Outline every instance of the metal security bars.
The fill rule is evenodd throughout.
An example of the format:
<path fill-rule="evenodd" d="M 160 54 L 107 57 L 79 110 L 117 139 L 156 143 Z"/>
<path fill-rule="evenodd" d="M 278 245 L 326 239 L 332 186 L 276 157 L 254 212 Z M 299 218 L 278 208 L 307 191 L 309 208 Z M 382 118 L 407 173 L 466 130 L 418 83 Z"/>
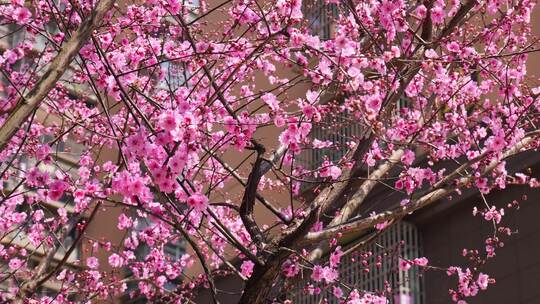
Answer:
<path fill-rule="evenodd" d="M 335 163 L 341 159 L 348 150 L 348 142 L 354 141 L 361 135 L 362 129 L 361 125 L 347 112 L 343 112 L 335 114 L 328 115 L 318 124 L 312 128 L 311 138 L 323 141 L 329 141 L 333 144 L 330 148 L 313 149 L 310 161 L 310 167 L 313 169 L 317 168 L 326 159 Z"/>
<path fill-rule="evenodd" d="M 402 221 L 390 227 L 372 242 L 359 250 L 342 257 L 339 269 L 341 281 L 345 284 L 352 286 L 361 292 L 384 294 L 392 304 L 420 304 L 425 303 L 423 297 L 423 280 L 418 268 L 414 266 L 407 271 L 400 270 L 399 265 L 400 257 L 409 260 L 421 256 L 421 244 L 417 228 L 412 224 Z M 295 289 L 296 293 L 289 297 L 294 303 L 305 304 L 312 304 L 325 303 L 325 297 L 328 303 L 340 303 L 339 299 L 332 295 L 332 289 L 319 286 L 322 292 L 318 295 L 310 295 L 302 289 L 310 282 L 305 280 Z M 359 258 L 363 254 L 368 257 L 363 259 Z"/>
<path fill-rule="evenodd" d="M 313 124 L 312 129 L 309 136 L 312 141 L 317 140 L 331 143 L 330 147 L 320 148 L 309 148 L 295 158 L 296 164 L 301 165 L 304 169 L 311 170 L 315 170 L 320 167 L 322 163 L 326 160 L 336 163 L 346 154 L 349 149 L 348 143 L 357 142 L 359 138 L 363 137 L 365 128 L 360 123 L 357 119 L 348 112 L 344 111 L 325 115 L 321 121 Z"/>
<path fill-rule="evenodd" d="M 336 18 L 338 14 L 338 8 L 336 4 L 325 4 L 325 0 L 312 0 L 310 1 L 303 1 L 302 8 L 304 16 L 308 23 L 307 25 L 310 30 L 312 35 L 318 35 L 322 40 L 330 39 L 332 34 L 332 25 L 334 22 L 334 18 Z"/>
<path fill-rule="evenodd" d="M 166 90 L 170 90 L 174 93 L 179 88 L 186 85 L 186 81 L 189 74 L 185 68 L 184 64 L 180 62 L 176 61 L 164 61 L 161 65 L 163 76 L 159 83 L 159 87 Z"/>

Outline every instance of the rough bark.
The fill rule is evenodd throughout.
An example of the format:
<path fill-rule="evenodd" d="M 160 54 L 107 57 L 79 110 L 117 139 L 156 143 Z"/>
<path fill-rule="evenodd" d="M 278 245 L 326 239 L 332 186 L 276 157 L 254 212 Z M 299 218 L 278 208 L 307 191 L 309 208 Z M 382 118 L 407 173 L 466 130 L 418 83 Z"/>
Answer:
<path fill-rule="evenodd" d="M 280 274 L 281 266 L 283 262 L 288 255 L 288 253 L 281 252 L 283 253 L 278 253 L 270 257 L 265 265 L 258 265 L 254 268 L 254 272 L 250 278 L 246 283 L 241 299 L 238 303 L 241 304 L 266 303 L 271 303 L 272 301 L 269 296 L 275 288 L 274 284 L 277 282 L 277 279 Z"/>

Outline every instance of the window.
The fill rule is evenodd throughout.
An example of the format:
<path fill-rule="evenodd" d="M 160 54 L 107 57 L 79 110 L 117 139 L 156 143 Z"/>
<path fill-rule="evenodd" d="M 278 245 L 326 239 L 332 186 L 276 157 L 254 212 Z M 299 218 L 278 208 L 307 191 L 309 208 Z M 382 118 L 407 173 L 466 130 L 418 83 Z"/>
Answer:
<path fill-rule="evenodd" d="M 319 149 L 311 149 L 311 154 L 302 158 L 303 165 L 312 170 L 318 168 L 325 159 L 335 163 L 339 161 L 349 150 L 348 143 L 355 142 L 364 135 L 363 132 L 364 129 L 357 118 L 346 111 L 340 112 L 331 110 L 333 113 L 326 115 L 323 120 L 313 127 L 310 136 L 312 140 L 329 141 L 333 144 L 331 147 Z M 392 116 L 400 116 L 403 109 L 412 107 L 411 101 L 406 98 L 400 98 L 394 111 Z"/>
<path fill-rule="evenodd" d="M 179 260 L 185 252 L 185 248 L 182 241 L 177 240 L 168 243 L 163 246 L 163 251 L 164 255 L 169 257 L 174 261 Z M 122 298 L 122 303 L 138 304 L 147 303 L 149 302 L 142 296 L 131 297 L 130 293 L 137 290 L 138 286 L 136 282 L 127 282 L 127 290 Z M 146 256 L 150 253 L 150 248 L 146 243 L 141 243 L 135 250 L 135 255 L 138 260 L 144 260 Z M 152 226 L 152 221 L 147 218 L 138 218 L 136 230 L 141 231 Z M 181 281 L 181 276 L 171 282 L 167 281 L 163 287 L 167 290 L 173 290 L 179 286 Z M 133 274 L 129 268 L 125 267 L 126 278 Z"/>
<path fill-rule="evenodd" d="M 355 251 L 346 256 L 343 256 L 339 267 L 340 279 L 345 283 L 355 287 L 360 291 L 377 292 L 384 291 L 387 285 L 391 287 L 393 292 L 389 303 L 402 304 L 424 304 L 422 278 L 416 266 L 406 271 L 399 270 L 399 257 L 411 260 L 420 256 L 421 252 L 419 234 L 417 228 L 412 224 L 402 221 L 387 229 L 374 241 L 369 244 L 360 251 Z M 321 303 L 321 298 L 326 297 L 330 303 L 339 303 L 338 299 L 333 297 L 331 289 L 326 290 L 322 288 L 321 294 L 317 296 L 306 295 L 303 291 L 298 292 L 291 297 L 294 303 L 305 304 L 316 304 Z M 371 256 L 367 259 L 369 272 L 366 272 L 357 258 L 359 254 L 371 251 Z M 399 253 L 390 253 L 382 259 L 380 268 L 375 266 L 378 257 L 395 248 Z M 305 281 L 295 290 L 302 290 L 307 282 Z M 403 245 L 398 245 L 403 240 Z M 357 259 L 352 261 L 352 256 Z"/>
<path fill-rule="evenodd" d="M 165 254 L 174 260 L 179 260 L 184 253 L 184 247 L 182 243 L 178 241 L 172 241 L 174 242 L 170 242 L 165 245 L 163 250 Z"/>
<path fill-rule="evenodd" d="M 68 137 L 65 141 L 64 138 L 66 137 L 56 140 L 56 136 L 50 135 L 45 135 L 40 138 L 40 143 L 45 144 L 49 144 L 51 147 L 51 152 L 54 156 L 59 155 L 68 156 L 74 160 L 78 160 L 81 156 L 84 150 L 84 145 L 83 145 Z"/>
<path fill-rule="evenodd" d="M 304 14 L 304 19 L 306 19 L 308 23 L 307 25 L 313 35 L 317 35 L 323 40 L 331 38 L 332 34 L 332 24 L 334 21 L 333 19 L 337 17 L 338 13 L 338 8 L 336 4 L 325 4 L 326 0 L 311 0 L 309 1 L 304 1 L 302 5 L 302 9 Z"/>
<path fill-rule="evenodd" d="M 332 147 L 311 150 L 311 160 L 310 168 L 315 169 L 319 167 L 325 159 L 335 163 L 339 161 L 346 153 L 349 149 L 347 144 L 352 141 L 357 141 L 357 137 L 362 135 L 362 128 L 355 118 L 351 116 L 348 112 L 342 112 L 340 113 L 327 115 L 321 122 L 314 126 L 310 135 L 312 140 L 329 141 L 332 143 Z"/>
<path fill-rule="evenodd" d="M 166 243 L 163 247 L 163 251 L 164 255 L 168 256 L 173 260 L 177 260 L 181 258 L 181 256 L 185 253 L 183 241 L 179 240 L 173 240 Z M 138 218 L 138 224 L 135 229 L 138 231 L 143 231 L 153 226 L 153 221 L 148 218 Z M 150 252 L 148 247 L 143 242 L 136 250 L 135 255 L 140 258 L 144 258 Z"/>
<path fill-rule="evenodd" d="M 180 87 L 185 85 L 186 80 L 188 76 L 188 72 L 184 67 L 183 63 L 178 61 L 164 61 L 161 65 L 161 70 L 163 74 L 162 80 L 160 83 L 160 87 L 165 90 L 174 92 Z"/>
<path fill-rule="evenodd" d="M 62 247 L 61 245 L 58 251 L 58 252 L 63 255 L 64 254 L 68 251 L 77 239 L 79 235 L 77 228 L 75 226 L 62 241 Z M 70 259 L 76 260 L 75 259 L 80 259 L 80 250 L 81 245 L 79 244 L 78 243 L 73 251 L 70 255 Z"/>

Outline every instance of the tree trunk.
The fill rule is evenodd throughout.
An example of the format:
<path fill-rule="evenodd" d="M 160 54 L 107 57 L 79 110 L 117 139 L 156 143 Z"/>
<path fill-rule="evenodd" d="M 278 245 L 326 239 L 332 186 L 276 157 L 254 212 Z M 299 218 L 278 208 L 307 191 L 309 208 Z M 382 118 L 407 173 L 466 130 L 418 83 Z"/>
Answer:
<path fill-rule="evenodd" d="M 254 304 L 271 303 L 271 294 L 275 287 L 274 284 L 279 281 L 277 279 L 280 274 L 280 267 L 286 255 L 278 254 L 278 256 L 268 259 L 267 265 L 261 266 L 257 265 L 254 270 L 253 274 L 246 283 L 242 296 L 238 304 Z"/>

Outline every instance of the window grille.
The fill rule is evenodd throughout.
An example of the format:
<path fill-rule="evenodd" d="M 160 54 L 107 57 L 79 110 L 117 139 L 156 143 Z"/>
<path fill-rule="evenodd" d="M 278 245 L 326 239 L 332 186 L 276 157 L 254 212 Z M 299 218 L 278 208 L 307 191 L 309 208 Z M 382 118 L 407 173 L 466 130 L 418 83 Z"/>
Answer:
<path fill-rule="evenodd" d="M 185 248 L 183 242 L 179 240 L 175 240 L 167 243 L 163 246 L 163 251 L 164 255 L 168 256 L 173 260 L 179 260 L 185 252 Z M 138 248 L 135 250 L 135 254 L 138 258 L 142 259 L 150 253 L 150 248 L 145 244 L 140 244 Z M 141 231 L 149 227 L 153 224 L 151 220 L 147 218 L 139 218 L 138 223 L 136 230 Z"/>
<path fill-rule="evenodd" d="M 372 242 L 358 251 L 342 257 L 339 269 L 341 281 L 362 291 L 371 292 L 383 292 L 388 284 L 392 289 L 392 297 L 388 302 L 394 304 L 420 304 L 425 303 L 423 297 L 423 281 L 418 268 L 414 266 L 407 271 L 399 270 L 399 257 L 410 260 L 421 256 L 421 247 L 419 234 L 417 228 L 412 224 L 402 221 L 390 227 Z M 309 281 L 305 281 L 296 289 L 297 293 L 291 297 L 294 303 L 305 304 L 316 304 L 321 303 L 323 297 L 327 298 L 329 303 L 339 304 L 339 300 L 332 295 L 331 289 L 326 290 L 321 286 L 321 295 L 309 295 L 303 289 Z M 372 252 L 371 256 L 367 259 L 369 272 L 365 272 L 364 268 L 358 258 L 358 254 L 364 252 Z M 383 256 L 380 267 L 375 266 L 377 256 Z M 398 252 L 388 252 L 396 249 Z M 399 245 L 401 241 L 404 245 Z M 352 257 L 356 257 L 353 262 Z M 385 252 L 389 254 L 384 256 Z"/>
<path fill-rule="evenodd" d="M 317 139 L 323 141 L 332 141 L 332 147 L 320 149 L 313 149 L 312 152 L 311 160 L 313 168 L 319 167 L 325 159 L 334 162 L 338 162 L 345 154 L 348 150 L 348 142 L 354 141 L 356 137 L 361 135 L 362 127 L 348 112 L 342 112 L 337 114 L 327 115 L 318 125 L 314 127 L 311 133 L 312 139 Z"/>
<path fill-rule="evenodd" d="M 307 159 L 310 163 L 309 168 L 314 169 L 319 167 L 326 158 L 334 163 L 338 161 L 345 155 L 348 150 L 347 142 L 356 141 L 362 134 L 363 128 L 356 118 L 347 112 L 341 112 L 337 114 L 328 115 L 317 125 L 313 127 L 310 135 L 312 139 L 317 139 L 323 141 L 330 141 L 334 144 L 331 148 L 317 149 L 312 149 L 312 155 Z M 405 98 L 399 98 L 395 111 L 395 115 L 399 115 L 401 110 L 412 106 L 411 101 Z"/>
<path fill-rule="evenodd" d="M 175 91 L 182 86 L 184 86 L 186 81 L 186 77 L 189 77 L 187 71 L 181 62 L 169 61 L 164 61 L 161 65 L 162 71 L 164 74 L 163 79 L 159 84 L 160 88 L 167 90 Z"/>
<path fill-rule="evenodd" d="M 338 8 L 336 4 L 325 4 L 325 0 L 312 0 L 310 1 L 304 1 L 302 5 L 303 14 L 308 23 L 307 25 L 310 30 L 312 35 L 318 35 L 322 40 L 330 39 L 332 34 L 332 25 L 334 21 L 338 14 Z"/>
<path fill-rule="evenodd" d="M 173 241 L 175 242 L 170 242 L 164 245 L 164 249 L 163 249 L 165 254 L 170 257 L 174 260 L 179 260 L 184 253 L 184 246 L 178 241 Z"/>
<path fill-rule="evenodd" d="M 295 159 L 295 163 L 308 170 L 315 170 L 321 166 L 324 160 L 328 160 L 336 163 L 349 151 L 348 142 L 356 142 L 363 134 L 364 129 L 358 121 L 351 115 L 347 112 L 341 112 L 336 114 L 330 114 L 326 116 L 318 123 L 313 125 L 310 135 L 311 140 L 329 141 L 333 144 L 330 147 L 318 149 L 310 148 Z"/>
<path fill-rule="evenodd" d="M 78 232 L 76 226 L 75 226 L 62 241 L 62 247 L 61 245 L 58 251 L 59 253 L 64 254 L 69 250 L 76 240 L 78 236 Z M 81 255 L 81 246 L 79 243 L 75 248 L 70 255 L 73 259 L 79 259 Z"/>
<path fill-rule="evenodd" d="M 84 151 L 84 145 L 78 142 L 74 139 L 69 137 L 65 139 L 65 137 L 58 140 L 55 136 L 51 135 L 44 135 L 40 137 L 40 143 L 45 144 L 49 144 L 51 147 L 52 154 L 55 155 L 59 154 L 69 156 L 74 160 L 78 160 L 82 155 Z"/>
<path fill-rule="evenodd" d="M 413 107 L 412 102 L 410 99 L 403 97 L 398 100 L 396 110 L 398 116 L 399 114 L 402 109 L 411 108 Z"/>

